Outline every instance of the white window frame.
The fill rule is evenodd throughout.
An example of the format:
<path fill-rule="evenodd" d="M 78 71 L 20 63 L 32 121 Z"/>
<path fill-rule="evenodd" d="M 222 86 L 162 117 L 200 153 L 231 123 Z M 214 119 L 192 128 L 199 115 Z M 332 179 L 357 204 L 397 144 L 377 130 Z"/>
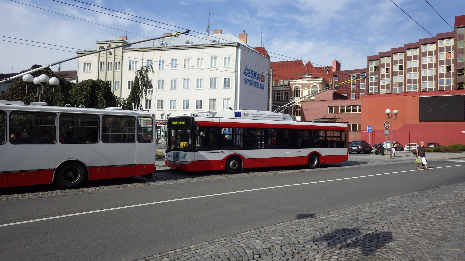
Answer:
<path fill-rule="evenodd" d="M 155 101 L 157 102 L 156 104 L 157 108 L 155 109 L 159 110 L 163 110 L 164 108 L 164 101 L 159 99 L 160 100 Z"/>
<path fill-rule="evenodd" d="M 210 87 L 209 85 L 210 89 L 217 89 L 217 79 L 216 77 L 211 77 L 213 78 L 210 78 L 209 83 Z"/>
<path fill-rule="evenodd" d="M 170 90 L 176 90 L 177 88 L 177 79 L 171 79 L 170 82 Z"/>
<path fill-rule="evenodd" d="M 120 81 L 114 81 L 114 91 L 118 91 L 120 86 L 118 85 L 120 85 Z"/>
<path fill-rule="evenodd" d="M 190 79 L 188 79 L 184 78 L 183 81 L 183 89 L 190 89 Z"/>
<path fill-rule="evenodd" d="M 159 60 L 158 61 L 158 70 L 164 70 L 165 68 L 165 60 L 163 59 Z"/>
<path fill-rule="evenodd" d="M 198 99 L 197 101 L 196 99 L 195 106 L 195 110 L 202 110 L 203 108 L 203 101 L 202 99 Z"/>
<path fill-rule="evenodd" d="M 121 63 L 120 61 L 115 61 L 114 64 L 114 71 L 120 71 Z"/>
<path fill-rule="evenodd" d="M 216 110 L 216 100 L 218 99 L 209 99 L 209 110 L 214 111 Z"/>
<path fill-rule="evenodd" d="M 231 87 L 231 78 L 229 77 L 227 77 L 223 79 L 223 88 L 226 89 L 230 89 Z"/>
<path fill-rule="evenodd" d="M 164 90 L 164 81 L 163 79 L 159 79 L 157 85 L 157 90 Z"/>
<path fill-rule="evenodd" d="M 231 63 L 232 57 L 230 56 L 225 56 L 223 59 L 223 67 L 231 67 Z"/>
<path fill-rule="evenodd" d="M 83 65 L 83 72 L 92 72 L 92 63 L 88 62 L 84 62 Z"/>
<path fill-rule="evenodd" d="M 190 108 L 189 104 L 189 100 L 182 100 L 182 110 L 189 110 Z"/>
<path fill-rule="evenodd" d="M 171 61 L 170 65 L 170 69 L 178 69 L 178 59 L 176 58 L 172 58 Z"/>
<path fill-rule="evenodd" d="M 138 70 L 138 61 L 136 60 L 129 60 L 128 63 L 128 70 L 131 71 Z"/>
<path fill-rule="evenodd" d="M 222 104 L 223 110 L 226 110 L 230 108 L 231 107 L 230 103 L 231 105 L 231 99 L 229 98 L 223 98 L 222 100 Z"/>
<path fill-rule="evenodd" d="M 106 70 L 108 71 L 112 71 L 113 69 L 113 62 L 109 61 L 108 63 L 107 61 L 107 65 Z"/>
<path fill-rule="evenodd" d="M 176 110 L 176 100 L 170 100 L 170 106 L 169 104 L 170 108 L 168 109 L 172 110 Z"/>
<path fill-rule="evenodd" d="M 196 67 L 199 68 L 204 68 L 204 58 L 202 57 L 197 57 L 196 62 Z"/>
<path fill-rule="evenodd" d="M 196 80 L 196 89 L 203 89 L 203 79 L 201 78 L 197 79 Z"/>
<path fill-rule="evenodd" d="M 217 56 L 211 56 L 210 59 L 210 68 L 217 68 L 217 64 L 218 58 Z"/>
<path fill-rule="evenodd" d="M 126 83 L 129 83 L 127 85 L 127 89 L 130 90 L 131 90 L 132 86 L 133 88 L 134 81 L 132 80 L 130 80 Z"/>
<path fill-rule="evenodd" d="M 186 68 L 187 69 L 191 67 L 191 58 L 184 58 L 183 61 L 183 68 Z"/>
<path fill-rule="evenodd" d="M 150 110 L 151 108 L 151 99 L 146 99 L 145 102 L 145 108 L 146 110 Z"/>
<path fill-rule="evenodd" d="M 105 62 L 99 62 L 99 70 L 100 72 L 104 72 L 105 70 Z"/>

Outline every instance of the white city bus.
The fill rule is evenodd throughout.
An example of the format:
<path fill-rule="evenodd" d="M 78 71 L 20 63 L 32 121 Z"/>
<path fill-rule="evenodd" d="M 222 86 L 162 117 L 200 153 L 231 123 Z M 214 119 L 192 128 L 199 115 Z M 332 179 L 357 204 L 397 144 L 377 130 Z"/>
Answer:
<path fill-rule="evenodd" d="M 287 114 L 260 111 L 236 110 L 218 112 L 214 117 L 209 113 L 196 114 L 187 116 L 172 117 L 168 119 L 168 135 L 167 149 L 165 155 L 165 164 L 171 168 L 190 171 L 225 170 L 229 173 L 237 173 L 247 168 L 269 167 L 299 165 L 307 165 L 311 168 L 319 167 L 320 163 L 336 163 L 348 160 L 347 124 L 335 123 L 296 122 Z"/>
<path fill-rule="evenodd" d="M 123 177 L 150 175 L 155 171 L 155 131 L 153 127 L 154 116 L 147 112 L 122 110 L 118 108 L 97 109 L 68 107 L 47 106 L 43 103 L 34 103 L 27 105 L 21 102 L 0 101 L 0 187 L 7 187 L 53 183 L 62 189 L 75 188 L 84 185 L 87 180 L 94 180 Z"/>

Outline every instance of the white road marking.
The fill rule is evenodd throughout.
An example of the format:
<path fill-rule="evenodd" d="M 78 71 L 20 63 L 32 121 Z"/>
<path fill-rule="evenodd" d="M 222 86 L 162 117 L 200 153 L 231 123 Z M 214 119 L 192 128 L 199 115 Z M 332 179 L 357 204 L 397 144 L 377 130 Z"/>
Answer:
<path fill-rule="evenodd" d="M 312 182 L 298 183 L 290 185 L 280 185 L 268 187 L 259 188 L 227 192 L 205 195 L 195 196 L 184 198 L 173 199 L 153 202 L 137 204 L 125 206 L 102 209 L 82 212 L 69 214 L 37 219 L 33 219 L 24 221 L 2 224 L 0 224 L 0 227 L 3 227 L 19 225 L 38 222 L 64 218 L 91 214 L 119 210 L 133 208 L 154 205 L 173 202 L 190 200 L 211 197 L 227 195 L 241 193 L 281 188 L 322 183 L 334 181 L 334 180 L 322 180 L 317 182 Z M 386 172 L 386 173 L 363 176 L 339 179 L 334 179 L 340 181 L 360 178 L 365 177 L 370 177 L 386 175 L 395 174 L 399 172 L 392 172 L 390 173 Z M 447 169 L 453 166 L 445 166 Z M 454 165 L 460 167 L 463 165 Z M 412 172 L 417 170 L 408 170 Z M 408 171 L 406 171 L 400 171 L 404 173 Z M 434 167 L 437 168 L 443 168 L 441 167 Z"/>

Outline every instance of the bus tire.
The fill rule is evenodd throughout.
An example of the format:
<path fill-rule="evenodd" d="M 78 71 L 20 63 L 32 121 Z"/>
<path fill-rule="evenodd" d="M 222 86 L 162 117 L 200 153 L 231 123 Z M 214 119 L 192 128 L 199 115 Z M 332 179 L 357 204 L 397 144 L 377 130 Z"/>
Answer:
<path fill-rule="evenodd" d="M 320 159 L 318 154 L 317 153 L 313 153 L 309 155 L 308 162 L 308 167 L 311 169 L 318 168 L 320 164 Z"/>
<path fill-rule="evenodd" d="M 54 177 L 54 181 L 55 185 L 62 189 L 72 189 L 81 187 L 85 183 L 87 179 L 87 173 L 86 169 L 83 165 L 76 161 L 68 161 L 63 163 L 56 169 Z"/>
<path fill-rule="evenodd" d="M 230 174 L 236 174 L 242 171 L 242 161 L 240 157 L 236 156 L 232 156 L 227 159 L 225 168 L 227 173 Z"/>

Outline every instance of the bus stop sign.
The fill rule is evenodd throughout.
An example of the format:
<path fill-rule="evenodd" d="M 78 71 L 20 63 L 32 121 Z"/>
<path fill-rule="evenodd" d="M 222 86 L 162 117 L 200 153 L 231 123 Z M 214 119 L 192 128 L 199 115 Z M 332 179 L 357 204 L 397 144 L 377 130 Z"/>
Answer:
<path fill-rule="evenodd" d="M 384 122 L 384 126 L 385 130 L 388 130 L 389 128 L 389 123 L 387 120 Z"/>

